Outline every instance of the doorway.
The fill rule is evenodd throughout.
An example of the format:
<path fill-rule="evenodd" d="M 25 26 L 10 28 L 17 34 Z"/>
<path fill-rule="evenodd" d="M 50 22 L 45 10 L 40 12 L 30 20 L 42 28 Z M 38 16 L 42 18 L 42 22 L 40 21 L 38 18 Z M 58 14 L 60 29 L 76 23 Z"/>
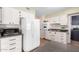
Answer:
<path fill-rule="evenodd" d="M 70 39 L 72 44 L 78 46 L 79 46 L 79 13 L 75 13 L 75 14 L 70 15 L 70 22 L 69 27 L 70 25 L 69 29 L 70 27 Z"/>

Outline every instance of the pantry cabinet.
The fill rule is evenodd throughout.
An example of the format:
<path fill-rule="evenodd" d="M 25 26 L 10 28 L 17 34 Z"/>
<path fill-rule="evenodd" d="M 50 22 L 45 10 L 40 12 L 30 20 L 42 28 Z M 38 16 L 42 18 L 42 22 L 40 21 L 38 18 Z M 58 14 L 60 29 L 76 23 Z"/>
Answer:
<path fill-rule="evenodd" d="M 0 45 L 1 43 L 0 47 L 0 51 L 3 52 L 21 52 L 22 50 L 22 36 L 20 35 L 16 35 L 18 36 L 6 37 L 0 39 Z"/>

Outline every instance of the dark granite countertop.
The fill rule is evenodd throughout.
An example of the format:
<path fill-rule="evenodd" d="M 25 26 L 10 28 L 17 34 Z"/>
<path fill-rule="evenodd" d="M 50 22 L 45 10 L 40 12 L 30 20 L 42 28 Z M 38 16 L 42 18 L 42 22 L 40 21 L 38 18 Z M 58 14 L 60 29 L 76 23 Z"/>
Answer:
<path fill-rule="evenodd" d="M 23 35 L 21 34 L 14 34 L 16 35 L 12 35 L 4 36 L 0 37 L 0 38 L 4 38 L 16 36 Z"/>
<path fill-rule="evenodd" d="M 66 29 L 48 29 L 48 31 L 55 31 L 64 32 L 68 32 L 68 30 Z"/>

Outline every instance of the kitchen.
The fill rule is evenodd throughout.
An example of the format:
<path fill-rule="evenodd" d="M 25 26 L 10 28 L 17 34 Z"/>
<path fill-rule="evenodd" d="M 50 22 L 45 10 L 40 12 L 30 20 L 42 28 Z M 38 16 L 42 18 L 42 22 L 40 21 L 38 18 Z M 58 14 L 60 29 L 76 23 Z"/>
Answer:
<path fill-rule="evenodd" d="M 73 19 L 72 15 L 78 15 L 79 17 L 79 8 L 71 7 L 73 8 L 69 7 L 0 7 L 0 38 L 1 36 L 0 41 L 0 52 L 51 52 L 49 51 L 53 52 L 53 51 L 57 52 L 57 51 L 61 52 L 66 51 L 66 52 L 70 51 L 74 52 L 75 51 L 79 51 L 79 45 L 78 47 L 79 42 L 78 42 L 78 38 L 76 38 L 77 40 L 73 40 L 76 36 L 78 37 L 76 33 L 72 31 L 73 26 L 71 25 L 75 24 L 76 25 L 75 23 L 71 24 L 71 22 Z M 76 23 L 78 20 L 79 19 L 75 18 L 77 16 L 74 16 L 74 20 L 78 19 L 77 20 Z M 73 27 L 76 28 L 78 31 L 78 26 L 75 26 L 77 27 Z M 77 25 L 79 25 L 78 23 Z M 72 41 L 71 39 L 72 37 Z M 49 46 L 46 46 L 47 45 Z"/>
<path fill-rule="evenodd" d="M 43 41 L 41 44 L 44 46 L 42 48 L 38 48 L 38 49 L 34 51 L 36 52 L 78 52 L 79 50 L 79 38 L 78 34 L 79 34 L 78 30 L 79 26 L 78 27 L 79 23 L 78 25 L 79 20 L 78 22 L 79 18 L 78 19 L 79 14 L 79 9 L 78 11 L 79 8 L 77 7 L 72 7 L 58 8 L 58 9 L 54 7 L 55 8 L 48 8 L 46 12 L 44 7 L 44 9 L 42 8 L 41 7 L 42 12 L 39 14 L 44 13 L 46 13 L 44 14 L 49 13 L 45 16 L 43 16 L 39 19 L 42 19 L 40 24 L 41 24 L 40 28 L 41 26 L 41 33 L 40 31 L 41 35 L 40 33 L 41 41 Z M 46 40 L 45 44 L 44 45 L 44 40 L 45 42 Z M 47 39 L 49 42 L 46 41 Z"/>

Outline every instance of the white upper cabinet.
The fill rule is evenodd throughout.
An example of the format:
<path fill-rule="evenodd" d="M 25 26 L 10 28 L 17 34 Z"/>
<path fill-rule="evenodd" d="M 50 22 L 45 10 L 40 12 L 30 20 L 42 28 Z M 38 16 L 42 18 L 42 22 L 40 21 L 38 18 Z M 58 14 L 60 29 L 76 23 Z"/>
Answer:
<path fill-rule="evenodd" d="M 55 17 L 49 18 L 49 22 L 54 23 L 59 23 L 59 16 Z"/>
<path fill-rule="evenodd" d="M 61 25 L 67 25 L 67 21 L 68 23 L 67 19 L 67 15 L 62 15 L 58 16 L 52 17 L 48 19 L 49 23 L 55 24 L 53 23 L 59 23 Z"/>
<path fill-rule="evenodd" d="M 5 7 L 3 8 L 2 9 L 2 24 L 19 24 L 19 11 L 13 8 Z"/>
<path fill-rule="evenodd" d="M 63 25 L 67 25 L 67 15 L 61 15 L 60 18 L 60 24 Z"/>

